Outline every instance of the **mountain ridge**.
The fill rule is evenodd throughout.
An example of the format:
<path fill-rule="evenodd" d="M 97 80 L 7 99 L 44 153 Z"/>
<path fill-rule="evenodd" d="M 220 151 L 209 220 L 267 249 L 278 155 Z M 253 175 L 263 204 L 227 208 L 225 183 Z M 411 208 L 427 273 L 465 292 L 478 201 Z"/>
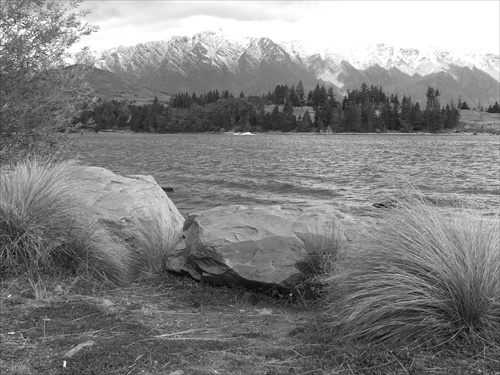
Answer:
<path fill-rule="evenodd" d="M 397 48 L 381 44 L 364 49 L 350 49 L 333 51 L 327 48 L 321 50 L 310 48 L 297 42 L 276 43 L 269 38 L 244 37 L 232 38 L 218 32 L 201 32 L 192 37 L 176 36 L 167 40 L 143 43 L 128 47 L 121 46 L 87 56 L 81 56 L 79 62 L 89 58 L 93 65 L 157 90 L 172 92 L 186 91 L 197 92 L 206 92 L 212 89 L 221 89 L 259 95 L 272 90 L 277 84 L 296 85 L 301 79 L 306 90 L 312 89 L 318 82 L 333 86 L 337 95 L 344 95 L 347 90 L 357 88 L 363 82 L 383 87 L 385 91 L 411 96 L 418 101 L 426 99 L 421 86 L 425 83 L 438 88 L 443 93 L 442 102 L 463 100 L 474 105 L 489 105 L 500 99 L 500 64 L 498 55 L 491 54 L 459 53 L 427 49 Z"/>

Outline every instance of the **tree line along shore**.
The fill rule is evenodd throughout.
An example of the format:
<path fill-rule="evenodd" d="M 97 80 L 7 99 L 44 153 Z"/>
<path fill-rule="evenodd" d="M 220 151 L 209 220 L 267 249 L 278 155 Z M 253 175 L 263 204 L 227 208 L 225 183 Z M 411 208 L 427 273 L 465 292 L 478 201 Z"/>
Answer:
<path fill-rule="evenodd" d="M 162 103 L 155 97 L 152 104 L 137 105 L 132 101 L 100 100 L 93 108 L 83 110 L 79 116 L 73 119 L 73 123 L 99 131 L 104 129 L 129 130 L 136 132 L 178 133 L 215 132 L 266 132 L 271 131 L 312 133 L 371 132 L 384 132 L 388 131 L 405 132 L 442 132 L 456 129 L 459 123 L 461 108 L 468 108 L 467 103 L 458 103 L 458 107 L 451 103 L 441 106 L 439 101 L 440 91 L 429 86 L 427 92 L 427 101 L 424 107 L 405 95 L 401 100 L 397 95 L 385 93 L 382 88 L 372 85 L 363 84 L 360 89 L 349 91 L 339 102 L 332 89 L 319 84 L 305 95 L 301 80 L 296 86 L 277 85 L 274 91 L 261 96 L 246 96 L 242 91 L 237 98 L 227 91 L 210 90 L 207 94 L 179 93 L 172 96 L 168 103 Z"/>

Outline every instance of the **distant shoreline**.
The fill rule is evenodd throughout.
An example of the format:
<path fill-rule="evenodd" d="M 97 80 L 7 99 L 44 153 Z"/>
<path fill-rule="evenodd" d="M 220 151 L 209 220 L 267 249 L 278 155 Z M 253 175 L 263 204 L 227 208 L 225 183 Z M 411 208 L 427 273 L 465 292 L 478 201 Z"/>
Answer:
<path fill-rule="evenodd" d="M 439 133 L 425 132 L 349 132 L 333 133 L 291 132 L 269 131 L 270 132 L 254 133 L 250 135 L 267 135 L 306 136 L 315 136 L 319 135 L 324 136 L 360 135 L 375 135 L 379 136 L 388 135 L 415 136 L 423 135 L 428 136 L 465 136 L 488 135 L 500 135 L 500 133 L 482 132 L 441 132 Z M 216 132 L 199 132 L 195 133 L 191 132 L 166 133 L 150 132 L 136 132 L 129 130 L 100 130 L 98 133 L 91 130 L 87 130 L 83 133 L 100 134 L 119 134 L 162 135 L 192 135 L 196 134 L 217 135 L 238 135 L 237 133 L 229 132 L 220 133 Z M 244 138 L 247 135 L 243 135 Z"/>

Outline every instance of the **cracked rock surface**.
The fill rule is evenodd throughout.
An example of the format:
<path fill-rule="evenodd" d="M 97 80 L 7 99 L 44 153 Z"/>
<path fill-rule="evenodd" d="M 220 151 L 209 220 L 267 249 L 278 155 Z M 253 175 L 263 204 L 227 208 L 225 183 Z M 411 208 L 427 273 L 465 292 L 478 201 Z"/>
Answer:
<path fill-rule="evenodd" d="M 345 216 L 331 208 L 331 215 L 298 208 L 275 206 L 251 206 L 233 205 L 192 213 L 186 220 L 183 233 L 184 237 L 183 243 L 178 249 L 179 260 L 176 264 L 180 267 L 174 271 L 186 272 L 196 279 L 218 284 L 235 284 L 250 287 L 276 286 L 285 288 L 292 283 L 301 279 L 300 263 L 304 261 L 307 251 L 307 247 L 319 243 L 328 243 L 332 236 L 343 237 L 342 232 L 335 233 L 339 225 L 339 217 Z"/>

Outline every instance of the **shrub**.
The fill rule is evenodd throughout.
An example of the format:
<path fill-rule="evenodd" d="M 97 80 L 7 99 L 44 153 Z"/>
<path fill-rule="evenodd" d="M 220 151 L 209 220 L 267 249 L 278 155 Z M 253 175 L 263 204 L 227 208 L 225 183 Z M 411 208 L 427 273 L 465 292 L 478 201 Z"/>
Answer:
<path fill-rule="evenodd" d="M 22 161 L 11 167 L 3 166 L 0 170 L 0 276 L 28 273 L 30 277 L 37 278 L 40 274 L 56 270 L 60 271 L 69 269 L 80 272 L 84 269 L 93 274 L 108 278 L 117 283 L 126 283 L 131 279 L 133 262 L 125 247 L 109 236 L 106 232 L 96 227 L 81 200 L 81 192 L 78 181 L 70 177 L 77 166 L 74 161 L 54 162 L 34 158 Z"/>
<path fill-rule="evenodd" d="M 55 146 L 64 139 L 58 131 L 68 129 L 68 124 L 88 105 L 92 103 L 91 90 L 84 79 L 85 68 L 75 66 L 68 68 L 64 60 L 68 57 L 68 49 L 83 36 L 88 35 L 98 29 L 84 22 L 87 11 L 76 11 L 81 0 L 72 0 L 63 2 L 42 0 L 11 0 L 0 3 L 0 34 L 2 38 L 2 47 L 0 51 L 1 80 L 0 91 L 0 116 L 2 120 L 0 128 L 0 163 L 19 160 L 26 155 L 52 154 L 61 148 Z"/>
<path fill-rule="evenodd" d="M 352 250 L 337 269 L 335 274 L 328 277 L 328 311 L 332 319 L 331 329 L 344 337 L 358 340 L 377 341 L 389 346 L 429 344 L 438 344 L 464 337 L 495 342 L 500 339 L 500 244 L 499 217 L 488 218 L 472 213 L 437 207 L 418 199 L 411 199 L 386 212 L 382 222 L 359 250 Z"/>

